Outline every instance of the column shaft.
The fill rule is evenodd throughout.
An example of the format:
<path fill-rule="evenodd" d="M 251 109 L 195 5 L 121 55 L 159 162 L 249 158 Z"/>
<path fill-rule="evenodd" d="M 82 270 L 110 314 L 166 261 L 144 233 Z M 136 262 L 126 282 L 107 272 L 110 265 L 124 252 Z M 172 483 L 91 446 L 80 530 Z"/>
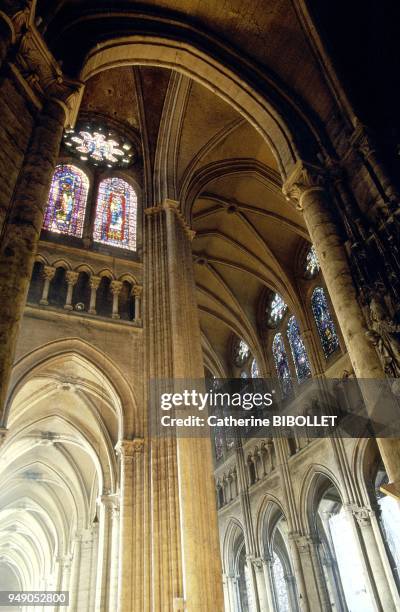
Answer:
<path fill-rule="evenodd" d="M 188 612 L 223 612 L 222 576 L 210 440 L 206 438 L 181 438 L 177 440 L 167 439 L 152 440 L 153 552 L 153 578 L 160 600 L 159 609 L 171 610 L 173 603 L 169 598 L 184 597 Z M 204 375 L 202 359 L 200 328 L 198 318 L 189 231 L 182 220 L 176 202 L 166 201 L 162 206 L 146 210 L 145 249 L 145 317 L 145 322 L 148 374 L 151 378 L 173 378 L 202 379 Z M 159 582 L 161 576 L 166 578 L 165 583 Z M 167 523 L 165 513 L 169 515 Z"/>
<path fill-rule="evenodd" d="M 302 212 L 311 239 L 315 248 L 326 284 L 356 376 L 360 379 L 381 379 L 385 376 L 375 349 L 369 341 L 366 334 L 368 330 L 365 318 L 357 299 L 357 295 L 342 238 L 332 211 L 333 203 L 324 184 L 324 178 L 321 170 L 312 166 L 300 163 L 282 189 L 287 197 L 295 201 Z M 377 440 L 389 479 L 395 483 L 398 489 L 397 493 L 400 495 L 400 445 L 398 440 L 386 438 Z M 364 396 L 367 405 L 373 405 L 378 398 L 371 399 L 369 386 Z"/>

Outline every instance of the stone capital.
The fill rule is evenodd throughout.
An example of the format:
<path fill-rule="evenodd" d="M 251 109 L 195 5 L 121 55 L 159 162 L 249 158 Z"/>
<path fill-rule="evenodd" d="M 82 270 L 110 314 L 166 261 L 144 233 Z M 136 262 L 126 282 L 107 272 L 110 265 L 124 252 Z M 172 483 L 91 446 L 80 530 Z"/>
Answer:
<path fill-rule="evenodd" d="M 51 281 L 53 278 L 56 272 L 56 268 L 52 266 L 45 265 L 43 268 L 43 276 L 45 280 L 47 280 Z"/>
<path fill-rule="evenodd" d="M 119 498 L 117 494 L 106 493 L 108 494 L 106 494 L 101 495 L 98 499 L 99 503 L 103 505 L 107 510 L 114 511 L 114 509 L 119 507 Z"/>
<path fill-rule="evenodd" d="M 304 199 L 306 195 L 314 191 L 323 191 L 325 187 L 326 177 L 326 171 L 321 167 L 300 161 L 298 161 L 295 166 L 293 171 L 283 185 L 282 191 L 286 199 L 293 202 L 298 210 L 303 210 Z"/>
<path fill-rule="evenodd" d="M 78 279 L 79 275 L 79 273 L 78 272 L 67 270 L 65 276 L 68 285 L 75 285 Z"/>
<path fill-rule="evenodd" d="M 30 19 L 28 12 L 22 11 L 15 16 L 14 25 L 18 42 L 18 48 L 15 60 L 11 67 L 17 79 L 24 82 L 31 93 L 31 99 L 39 108 L 45 99 L 53 99 L 62 105 L 66 114 L 66 123 L 71 126 L 75 121 L 83 91 L 83 83 L 65 77 L 60 66 L 48 49 L 41 35 L 34 24 Z"/>
<path fill-rule="evenodd" d="M 113 295 L 119 295 L 122 289 L 123 284 L 121 281 L 113 280 L 110 284 L 111 291 Z"/>
<path fill-rule="evenodd" d="M 151 207 L 145 209 L 144 212 L 146 216 L 152 216 L 167 211 L 171 211 L 175 215 L 183 229 L 190 241 L 192 241 L 195 236 L 196 232 L 190 228 L 182 214 L 179 203 L 178 201 L 166 198 L 161 204 Z"/>
<path fill-rule="evenodd" d="M 136 297 L 141 297 L 141 296 L 143 292 L 143 287 L 140 285 L 134 285 L 132 289 L 132 294 Z"/>
<path fill-rule="evenodd" d="M 133 462 L 135 456 L 143 452 L 144 450 L 144 438 L 135 438 L 131 440 L 124 439 L 118 442 L 115 447 L 116 452 L 121 458 L 123 460 L 127 462 Z"/>
<path fill-rule="evenodd" d="M 364 125 L 360 122 L 357 122 L 357 124 L 350 139 L 350 143 L 353 149 L 359 152 L 367 159 L 372 154 L 376 153 L 376 149 L 373 137 L 370 130 Z"/>
<path fill-rule="evenodd" d="M 97 289 L 99 286 L 101 281 L 101 277 L 95 276 L 96 275 L 91 275 L 89 280 L 89 284 L 91 289 Z"/>

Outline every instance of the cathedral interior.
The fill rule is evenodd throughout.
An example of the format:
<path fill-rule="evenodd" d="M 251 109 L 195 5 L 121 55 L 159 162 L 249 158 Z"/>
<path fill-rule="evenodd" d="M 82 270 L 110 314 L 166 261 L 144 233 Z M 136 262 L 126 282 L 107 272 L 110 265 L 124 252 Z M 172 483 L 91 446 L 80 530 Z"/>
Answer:
<path fill-rule="evenodd" d="M 47 604 L 37 609 L 79 612 L 393 612 L 400 608 L 400 441 L 394 437 L 231 437 L 219 431 L 205 438 L 154 438 L 148 427 L 149 383 L 159 379 L 275 379 L 288 406 L 305 401 L 308 380 L 390 380 L 400 376 L 400 139 L 396 82 L 399 78 L 395 3 L 324 3 L 317 0 L 117 0 L 1 0 L 0 13 L 0 591 L 68 591 L 68 607 Z M 23 603 L 1 609 L 27 611 L 33 608 Z"/>

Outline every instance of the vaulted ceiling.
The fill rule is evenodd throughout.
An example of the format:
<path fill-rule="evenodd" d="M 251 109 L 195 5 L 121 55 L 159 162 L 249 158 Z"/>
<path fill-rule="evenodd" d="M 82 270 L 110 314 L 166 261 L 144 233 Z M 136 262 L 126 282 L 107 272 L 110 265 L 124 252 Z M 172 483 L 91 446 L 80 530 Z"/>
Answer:
<path fill-rule="evenodd" d="M 271 149 L 250 124 L 226 103 L 206 88 L 185 76 L 169 70 L 150 67 L 122 67 L 102 72 L 88 82 L 82 105 L 82 111 L 100 113 L 138 131 L 143 145 L 144 175 L 152 176 L 146 190 L 148 195 L 147 206 L 157 203 L 165 192 L 190 211 L 191 224 L 196 233 L 193 244 L 198 300 L 204 344 L 214 354 L 214 361 L 224 364 L 233 333 L 244 338 L 262 365 L 263 359 L 256 319 L 260 300 L 267 287 L 279 292 L 294 310 L 298 309 L 299 299 L 296 277 L 307 247 L 307 234 L 300 215 L 281 193 L 281 180 Z"/>

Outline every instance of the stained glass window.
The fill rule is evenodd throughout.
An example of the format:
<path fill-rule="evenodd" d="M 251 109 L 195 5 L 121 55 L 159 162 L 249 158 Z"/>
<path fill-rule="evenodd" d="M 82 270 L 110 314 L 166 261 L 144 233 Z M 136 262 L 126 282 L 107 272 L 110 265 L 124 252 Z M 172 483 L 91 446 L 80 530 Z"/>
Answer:
<path fill-rule="evenodd" d="M 67 129 L 64 134 L 64 144 L 69 152 L 77 156 L 82 160 L 90 162 L 97 166 L 101 165 L 109 167 L 127 167 L 135 160 L 136 156 L 131 143 L 122 135 L 113 130 L 106 129 L 105 126 L 84 123 L 74 129 Z"/>
<path fill-rule="evenodd" d="M 282 297 L 277 293 L 275 293 L 270 305 L 269 310 L 269 316 L 270 322 L 274 326 L 281 321 L 287 309 L 287 306 Z"/>
<path fill-rule="evenodd" d="M 97 201 L 96 214 L 94 228 L 94 241 L 130 250 L 135 250 L 136 246 L 137 210 L 137 197 L 133 188 L 125 181 L 118 177 L 114 177 L 103 180 L 100 184 Z"/>
<path fill-rule="evenodd" d="M 339 348 L 339 342 L 334 323 L 330 313 L 326 296 L 324 290 L 320 287 L 316 287 L 312 295 L 311 304 L 317 328 L 325 356 L 327 358 Z"/>
<path fill-rule="evenodd" d="M 254 378 L 258 378 L 259 376 L 259 370 L 258 365 L 256 359 L 253 359 L 253 360 L 251 364 L 251 377 Z"/>
<path fill-rule="evenodd" d="M 89 184 L 88 178 L 84 172 L 75 166 L 68 164 L 61 164 L 56 166 L 50 189 L 49 196 L 44 218 L 43 228 L 50 231 L 78 237 L 82 237 L 85 211 Z"/>
<path fill-rule="evenodd" d="M 272 346 L 273 355 L 276 369 L 282 390 L 284 396 L 288 395 L 292 389 L 292 384 L 288 360 L 284 344 L 282 334 L 280 333 L 276 333 L 274 338 Z"/>
<path fill-rule="evenodd" d="M 248 359 L 250 355 L 250 349 L 246 342 L 242 339 L 238 339 L 235 346 L 234 351 L 234 360 L 235 364 L 239 367 L 243 365 Z"/>
<path fill-rule="evenodd" d="M 317 256 L 314 246 L 311 247 L 307 254 L 306 259 L 306 276 L 309 278 L 313 278 L 317 274 L 320 269 L 320 265 Z"/>
<path fill-rule="evenodd" d="M 299 382 L 303 381 L 311 376 L 311 370 L 309 361 L 303 340 L 301 336 L 298 323 L 295 317 L 291 316 L 289 319 L 287 329 L 287 334 L 292 354 L 297 376 Z"/>
<path fill-rule="evenodd" d="M 281 561 L 277 554 L 274 551 L 273 556 L 273 577 L 277 603 L 277 607 L 279 612 L 290 612 L 290 607 L 287 586 L 285 579 L 284 573 L 284 569 Z"/>

